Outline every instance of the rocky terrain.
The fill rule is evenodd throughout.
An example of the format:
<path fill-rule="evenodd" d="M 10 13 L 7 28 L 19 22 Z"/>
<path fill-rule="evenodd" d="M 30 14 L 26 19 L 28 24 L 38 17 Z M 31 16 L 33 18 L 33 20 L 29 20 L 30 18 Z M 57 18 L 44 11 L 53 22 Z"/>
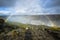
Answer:
<path fill-rule="evenodd" d="M 54 28 L 51 28 L 47 26 L 41 25 L 36 25 L 24 24 L 18 24 L 18 26 L 14 24 L 15 25 L 10 24 L 6 24 L 8 25 L 6 26 L 2 29 L 0 31 L 0 40 L 60 40 L 60 30 L 56 30 L 56 28 L 54 31 Z M 52 31 L 52 29 L 53 29 L 53 30 Z M 2 32 L 2 30 L 3 30 L 3 31 Z"/>

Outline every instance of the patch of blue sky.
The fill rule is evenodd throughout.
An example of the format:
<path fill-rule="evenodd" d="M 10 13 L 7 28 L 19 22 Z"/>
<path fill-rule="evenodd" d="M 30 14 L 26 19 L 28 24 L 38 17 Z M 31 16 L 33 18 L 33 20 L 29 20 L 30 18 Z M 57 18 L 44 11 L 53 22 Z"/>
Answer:
<path fill-rule="evenodd" d="M 0 7 L 0 11 L 9 11 L 10 9 L 6 7 Z"/>

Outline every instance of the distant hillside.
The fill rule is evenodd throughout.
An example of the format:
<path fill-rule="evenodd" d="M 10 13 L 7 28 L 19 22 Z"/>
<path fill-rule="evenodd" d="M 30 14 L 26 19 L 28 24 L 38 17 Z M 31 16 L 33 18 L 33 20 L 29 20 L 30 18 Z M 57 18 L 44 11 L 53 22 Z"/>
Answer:
<path fill-rule="evenodd" d="M 8 24 L 13 25 L 17 25 L 17 26 L 25 28 L 28 27 L 33 28 L 31 27 L 38 28 L 36 27 L 41 28 L 45 28 L 53 30 L 60 30 L 60 27 L 52 27 L 45 25 L 38 25 L 26 24 L 14 22 L 8 22 Z"/>

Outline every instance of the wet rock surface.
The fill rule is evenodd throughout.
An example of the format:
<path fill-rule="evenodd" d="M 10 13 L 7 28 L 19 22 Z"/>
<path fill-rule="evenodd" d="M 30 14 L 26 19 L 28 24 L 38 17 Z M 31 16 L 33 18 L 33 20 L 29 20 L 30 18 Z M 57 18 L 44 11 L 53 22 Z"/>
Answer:
<path fill-rule="evenodd" d="M 5 33 L 0 34 L 0 40 L 55 40 L 55 38 L 51 35 L 45 31 L 42 30 L 36 30 L 36 29 L 35 30 L 25 30 L 24 32 L 22 28 L 21 30 L 20 29 L 18 30 L 17 28 L 16 30 L 13 31 L 6 34 Z M 19 30 L 20 30 L 20 31 Z"/>
<path fill-rule="evenodd" d="M 54 38 L 56 39 L 54 40 L 60 40 L 60 30 L 56 31 L 58 30 L 53 31 L 55 30 L 46 30 L 48 34 L 52 36 Z"/>

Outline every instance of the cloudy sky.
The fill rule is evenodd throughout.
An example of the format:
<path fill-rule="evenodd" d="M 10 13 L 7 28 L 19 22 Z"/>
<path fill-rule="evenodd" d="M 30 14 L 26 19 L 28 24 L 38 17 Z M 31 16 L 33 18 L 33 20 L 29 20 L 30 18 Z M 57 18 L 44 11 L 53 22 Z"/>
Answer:
<path fill-rule="evenodd" d="M 60 14 L 60 0 L 0 0 L 0 14 L 1 12 L 0 16 L 2 14 L 8 14 L 11 15 L 9 14 L 16 15 L 45 15 L 49 14 L 47 15 L 56 14 Z"/>
<path fill-rule="evenodd" d="M 12 20 L 19 22 L 25 23 L 36 24 L 38 25 L 39 24 L 52 25 L 53 24 L 60 25 L 60 16 L 58 15 L 57 17 L 57 14 L 60 14 L 60 0 L 0 0 L 0 16 L 3 15 L 10 15 L 7 19 L 11 21 L 14 21 Z M 31 16 L 21 16 L 22 15 L 29 15 Z M 12 17 L 14 15 L 20 15 L 20 16 L 16 16 Z M 51 15 L 49 16 L 41 16 L 43 15 Z M 35 15 L 36 16 L 33 16 L 31 15 Z M 39 17 L 39 15 L 40 15 L 40 16 Z M 11 18 L 12 18 L 12 19 L 11 20 Z M 16 20 L 17 19 L 19 20 Z"/>

